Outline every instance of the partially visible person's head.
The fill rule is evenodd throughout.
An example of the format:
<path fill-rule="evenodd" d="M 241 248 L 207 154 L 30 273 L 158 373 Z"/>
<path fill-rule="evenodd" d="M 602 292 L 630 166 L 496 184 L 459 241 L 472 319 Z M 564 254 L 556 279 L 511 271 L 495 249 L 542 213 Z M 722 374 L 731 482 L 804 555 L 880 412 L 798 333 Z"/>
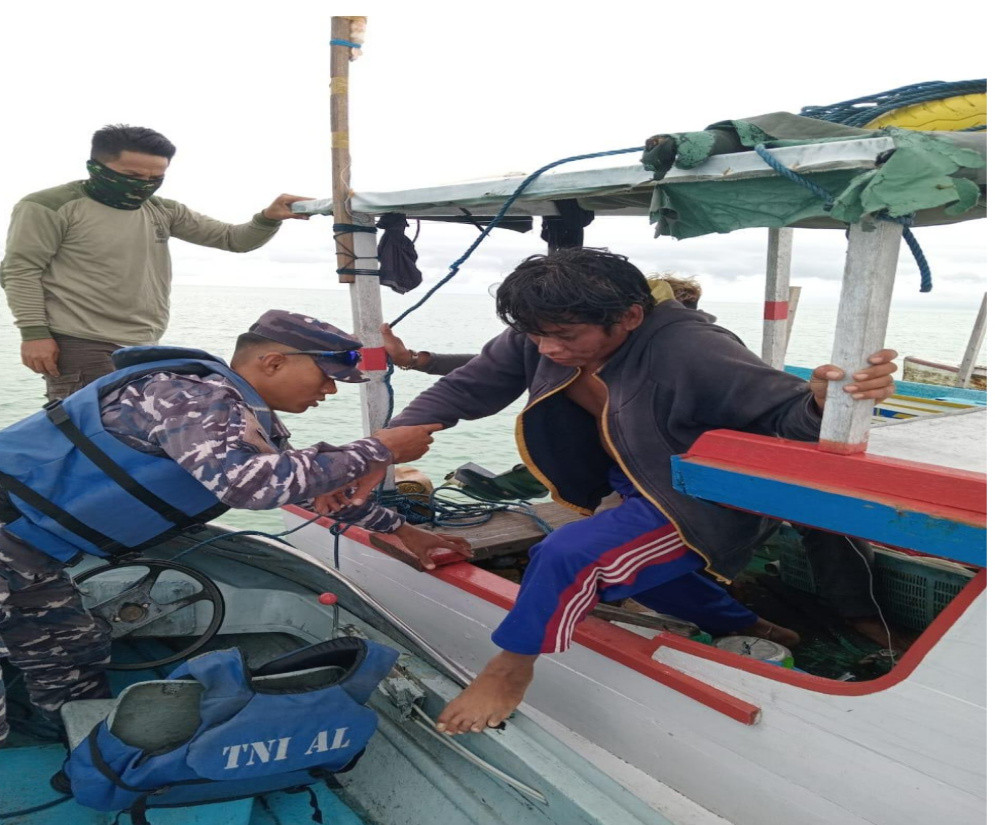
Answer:
<path fill-rule="evenodd" d="M 176 151 L 175 146 L 161 134 L 149 128 L 118 124 L 106 126 L 95 132 L 92 139 L 90 160 L 127 177 L 148 181 L 160 180 L 164 175 Z"/>
<path fill-rule="evenodd" d="M 654 301 L 645 277 L 626 257 L 603 249 L 583 248 L 559 249 L 547 255 L 533 255 L 521 262 L 496 290 L 497 312 L 503 322 L 517 331 L 533 334 L 552 324 L 596 324 L 608 329 L 617 323 L 632 306 L 640 306 L 646 315 L 653 309 Z"/>
<path fill-rule="evenodd" d="M 681 303 L 687 308 L 696 309 L 702 293 L 702 288 L 695 278 L 691 277 L 687 278 L 680 278 L 671 274 L 667 274 L 662 277 L 671 287 L 674 294 L 675 299 Z"/>
<path fill-rule="evenodd" d="M 641 323 L 654 306 L 654 300 L 645 276 L 623 256 L 602 249 L 570 248 L 527 258 L 501 283 L 496 292 L 497 312 L 502 321 L 517 331 L 526 333 L 536 342 L 542 354 L 563 365 L 588 366 L 603 362 Z"/>
<path fill-rule="evenodd" d="M 336 327 L 308 316 L 282 310 L 270 310 L 262 315 L 247 332 L 239 336 L 231 362 L 233 369 L 249 382 L 272 409 L 285 412 L 303 412 L 337 391 L 336 381 L 355 383 L 367 381 L 357 367 L 361 345 L 359 341 Z"/>
<path fill-rule="evenodd" d="M 116 160 L 125 151 L 162 157 L 168 162 L 175 156 L 176 147 L 163 135 L 149 128 L 119 124 L 104 126 L 93 134 L 91 146 L 91 159 L 105 163 Z"/>
<path fill-rule="evenodd" d="M 155 193 L 162 184 L 171 159 L 176 151 L 172 143 L 159 133 L 147 128 L 120 124 L 106 126 L 94 133 L 91 146 L 91 155 L 87 163 L 89 177 L 84 186 L 87 195 L 100 203 L 116 209 L 137 210 Z"/>

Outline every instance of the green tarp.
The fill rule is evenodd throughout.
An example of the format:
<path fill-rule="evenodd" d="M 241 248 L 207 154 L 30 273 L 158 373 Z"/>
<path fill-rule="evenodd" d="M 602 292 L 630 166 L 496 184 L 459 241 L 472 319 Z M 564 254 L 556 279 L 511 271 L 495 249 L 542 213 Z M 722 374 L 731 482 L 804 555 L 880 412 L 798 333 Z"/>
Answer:
<path fill-rule="evenodd" d="M 642 161 L 656 180 L 649 213 L 658 234 L 684 238 L 751 227 L 838 226 L 860 221 L 864 217 L 885 212 L 893 218 L 920 214 L 919 224 L 948 222 L 984 216 L 985 133 L 916 132 L 894 128 L 870 131 L 784 113 L 775 113 L 752 118 L 720 122 L 700 132 L 659 135 L 649 139 Z M 786 177 L 749 177 L 732 180 L 667 178 L 670 169 L 693 170 L 715 155 L 753 151 L 758 144 L 768 148 L 799 146 L 875 137 L 890 137 L 895 148 L 879 158 L 875 168 L 808 173 L 803 176 L 831 196 L 830 201 Z"/>

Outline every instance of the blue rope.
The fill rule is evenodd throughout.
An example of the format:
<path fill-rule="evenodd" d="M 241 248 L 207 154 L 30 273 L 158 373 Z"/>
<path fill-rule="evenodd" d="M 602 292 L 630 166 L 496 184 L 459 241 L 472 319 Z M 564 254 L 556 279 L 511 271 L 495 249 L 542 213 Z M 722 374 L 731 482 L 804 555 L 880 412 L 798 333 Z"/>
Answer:
<path fill-rule="evenodd" d="M 277 533 L 271 533 L 255 530 L 246 530 L 220 534 L 199 542 L 184 550 L 169 560 L 173 562 L 195 550 L 218 541 L 236 536 L 260 536 L 270 538 L 291 546 L 289 542 L 283 541 L 283 537 L 291 534 L 307 526 L 321 518 L 321 514 L 316 516 L 292 529 Z"/>
<path fill-rule="evenodd" d="M 395 397 L 395 393 L 391 381 L 391 377 L 394 373 L 395 367 L 393 360 L 387 355 L 388 368 L 383 378 L 384 383 L 387 390 L 388 400 L 388 406 L 386 416 L 383 425 L 386 426 L 393 416 Z"/>
<path fill-rule="evenodd" d="M 536 179 L 549 170 L 563 164 L 576 161 L 643 151 L 643 146 L 574 156 L 562 159 L 546 165 L 528 175 L 508 198 L 488 224 L 462 256 L 451 265 L 449 273 L 435 285 L 417 302 L 406 310 L 391 323 L 392 328 L 406 317 L 427 302 L 430 297 L 457 274 L 459 269 L 505 215 L 515 201 Z"/>
<path fill-rule="evenodd" d="M 932 286 L 931 270 L 923 252 L 911 229 L 912 217 L 893 218 L 884 214 L 883 218 L 887 220 L 896 220 L 903 224 L 902 236 L 910 250 L 919 268 L 921 279 L 919 292 L 926 293 L 931 292 Z"/>
<path fill-rule="evenodd" d="M 328 44 L 335 46 L 345 46 L 351 48 L 356 48 L 358 49 L 362 48 L 362 44 L 357 43 L 350 41 L 342 39 L 335 38 L 330 40 Z"/>
<path fill-rule="evenodd" d="M 800 115 L 861 128 L 883 114 L 896 109 L 965 94 L 987 92 L 987 79 L 954 82 L 934 81 L 914 84 L 825 106 L 806 106 L 801 109 Z"/>
<path fill-rule="evenodd" d="M 931 270 L 923 252 L 912 232 L 913 216 L 894 217 L 885 213 L 878 213 L 877 218 L 903 224 L 902 236 L 911 252 L 920 272 L 920 292 L 929 293 L 932 289 Z M 789 169 L 772 156 L 763 144 L 757 144 L 754 148 L 755 152 L 773 169 L 786 178 L 804 187 L 824 201 L 824 209 L 828 212 L 834 206 L 834 196 L 828 191 L 801 175 Z"/>
<path fill-rule="evenodd" d="M 781 175 L 807 189 L 825 202 L 824 207 L 828 212 L 834 204 L 834 196 L 828 190 L 824 189 L 808 179 L 796 173 L 778 161 L 766 148 L 763 144 L 757 144 L 754 148 L 755 152 L 772 168 Z"/>
<path fill-rule="evenodd" d="M 439 527 L 459 528 L 476 526 L 486 523 L 498 512 L 518 512 L 531 518 L 545 534 L 550 533 L 553 528 L 535 512 L 534 508 L 525 500 L 497 502 L 482 497 L 464 488 L 445 485 L 428 494 L 417 493 L 407 494 L 392 491 L 377 490 L 377 502 L 383 506 L 393 508 L 412 524 L 428 524 Z M 470 503 L 453 499 L 454 495 L 463 496 L 472 500 Z"/>
<path fill-rule="evenodd" d="M 449 526 L 453 527 L 472 526 L 487 522 L 496 512 L 517 512 L 527 516 L 533 520 L 543 533 L 548 535 L 553 531 L 553 527 L 536 513 L 534 508 L 526 499 L 496 503 L 465 488 L 445 485 L 434 490 L 428 503 L 437 511 L 431 522 L 438 526 Z M 477 504 L 468 504 L 452 500 L 452 495 L 460 495 L 474 500 Z"/>

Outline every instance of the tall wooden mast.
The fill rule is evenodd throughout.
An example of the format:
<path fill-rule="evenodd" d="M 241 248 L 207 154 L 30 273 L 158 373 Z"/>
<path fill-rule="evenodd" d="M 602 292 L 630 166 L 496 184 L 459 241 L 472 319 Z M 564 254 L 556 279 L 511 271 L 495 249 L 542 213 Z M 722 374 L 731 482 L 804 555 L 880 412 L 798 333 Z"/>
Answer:
<path fill-rule="evenodd" d="M 337 267 L 340 282 L 349 284 L 354 334 L 364 344 L 362 369 L 370 381 L 360 387 L 364 431 L 367 435 L 385 425 L 389 409 L 389 393 L 385 379 L 387 366 L 380 328 L 383 319 L 374 222 L 370 216 L 354 215 L 351 210 L 351 158 L 349 140 L 349 62 L 359 56 L 365 33 L 366 17 L 333 17 L 331 21 L 330 62 L 330 108 L 333 209 Z"/>

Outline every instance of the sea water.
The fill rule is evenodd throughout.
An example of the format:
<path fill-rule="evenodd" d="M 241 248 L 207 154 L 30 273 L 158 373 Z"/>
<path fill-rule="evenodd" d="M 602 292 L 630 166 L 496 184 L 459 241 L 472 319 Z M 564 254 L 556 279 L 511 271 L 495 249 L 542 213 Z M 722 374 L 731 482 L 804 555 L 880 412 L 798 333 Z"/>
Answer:
<path fill-rule="evenodd" d="M 344 288 L 304 289 L 237 288 L 178 284 L 174 287 L 171 322 L 162 344 L 198 347 L 228 359 L 236 337 L 268 309 L 277 308 L 311 314 L 347 330 L 352 329 L 349 295 Z M 411 348 L 440 352 L 475 352 L 503 328 L 494 311 L 494 300 L 487 294 L 440 294 L 397 326 L 396 332 Z M 499 473 L 520 462 L 514 438 L 514 421 L 524 402 L 524 397 L 493 417 L 461 424 L 437 435 L 431 451 L 416 465 L 439 485 L 447 473 L 466 462 L 473 462 Z M 886 341 L 903 356 L 908 355 L 955 364 L 962 358 L 975 318 L 974 309 L 913 309 L 893 308 Z M 20 340 L 6 305 L 0 311 L 0 428 L 36 411 L 44 403 L 43 380 L 20 364 Z M 339 383 L 338 393 L 304 414 L 283 416 L 297 447 L 317 442 L 344 443 L 363 436 L 357 386 Z M 835 305 L 805 304 L 803 299 L 797 310 L 788 350 L 788 364 L 811 367 L 830 362 L 836 311 Z M 736 333 L 754 351 L 760 353 L 762 334 L 762 303 L 722 303 L 703 300 L 702 308 L 717 316 L 718 322 Z M 398 411 L 438 378 L 415 371 L 397 371 L 393 374 L 394 409 Z M 232 511 L 220 520 L 241 529 L 280 530 L 283 524 L 278 512 Z M 389 321 L 413 302 L 413 298 L 384 291 L 384 315 Z"/>

